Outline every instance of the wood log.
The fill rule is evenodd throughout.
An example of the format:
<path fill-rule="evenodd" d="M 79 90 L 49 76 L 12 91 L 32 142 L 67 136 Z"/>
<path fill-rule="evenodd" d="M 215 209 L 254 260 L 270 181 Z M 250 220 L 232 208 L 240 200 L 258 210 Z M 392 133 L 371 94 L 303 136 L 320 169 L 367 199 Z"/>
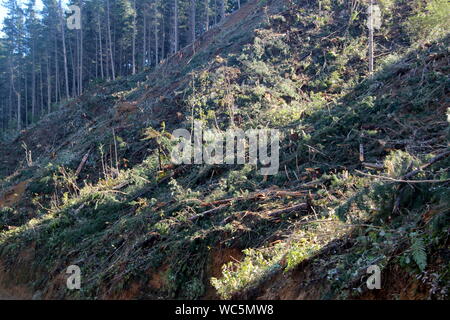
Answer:
<path fill-rule="evenodd" d="M 89 149 L 89 150 L 84 156 L 82 159 L 81 163 L 79 165 L 75 174 L 75 177 L 78 177 L 86 163 L 88 159 L 89 155 L 91 151 L 91 149 Z"/>

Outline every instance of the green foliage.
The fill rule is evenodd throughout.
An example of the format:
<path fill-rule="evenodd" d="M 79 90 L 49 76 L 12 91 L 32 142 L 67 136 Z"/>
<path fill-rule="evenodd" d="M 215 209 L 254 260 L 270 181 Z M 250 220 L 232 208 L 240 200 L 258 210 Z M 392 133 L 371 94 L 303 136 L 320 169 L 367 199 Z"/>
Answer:
<path fill-rule="evenodd" d="M 267 112 L 271 125 L 276 126 L 282 126 L 287 125 L 298 122 L 303 116 L 305 111 L 302 106 L 295 103 L 291 103 L 290 105 L 285 105 L 272 109 Z"/>
<path fill-rule="evenodd" d="M 187 299 L 192 300 L 196 299 L 201 296 L 204 292 L 205 290 L 205 286 L 202 280 L 202 279 L 195 278 L 187 282 L 183 288 L 184 295 Z"/>
<path fill-rule="evenodd" d="M 244 190 L 252 190 L 255 188 L 255 184 L 252 180 L 250 175 L 251 175 L 253 171 L 253 167 L 249 165 L 245 165 L 239 170 L 231 170 L 225 178 L 220 180 L 220 189 L 225 192 L 234 195 Z"/>
<path fill-rule="evenodd" d="M 432 0 L 427 2 L 426 6 L 423 8 L 419 7 L 419 12 L 408 20 L 407 25 L 408 28 L 415 40 L 423 41 L 430 40 L 440 37 L 446 34 L 450 28 L 450 3 L 446 0 Z"/>
<path fill-rule="evenodd" d="M 169 183 L 170 190 L 172 195 L 176 201 L 182 202 L 183 200 L 194 199 L 198 198 L 200 194 L 200 192 L 194 192 L 189 188 L 185 188 L 178 183 L 176 179 L 171 179 Z"/>
<path fill-rule="evenodd" d="M 311 257 L 320 247 L 319 245 L 315 244 L 311 244 L 306 238 L 302 238 L 301 240 L 293 243 L 290 247 L 285 257 L 286 259 L 286 271 L 289 271 L 293 269 L 306 259 Z"/>
<path fill-rule="evenodd" d="M 411 241 L 412 243 L 408 253 L 412 258 L 417 265 L 419 267 L 420 271 L 424 271 L 427 265 L 427 259 L 426 248 L 424 239 L 415 233 L 414 233 L 412 234 L 411 235 Z"/>
<path fill-rule="evenodd" d="M 242 251 L 245 255 L 244 259 L 239 262 L 233 261 L 223 266 L 221 279 L 212 278 L 211 283 L 216 289 L 220 296 L 225 299 L 231 298 L 233 294 L 247 289 L 258 284 L 274 272 L 282 270 L 287 272 L 292 270 L 305 260 L 309 258 L 321 248 L 312 232 L 302 232 L 296 235 L 300 240 L 293 240 L 286 244 L 281 243 L 271 247 L 256 249 L 246 249 Z"/>
<path fill-rule="evenodd" d="M 240 263 L 234 262 L 226 263 L 222 268 L 223 275 L 221 279 L 211 278 L 211 283 L 216 289 L 218 293 L 222 298 L 227 299 L 231 298 L 233 294 L 246 288 L 250 285 L 254 285 L 259 281 L 260 281 L 272 271 L 279 269 L 281 267 L 277 263 L 281 256 L 280 248 L 275 248 L 272 250 L 264 250 L 266 251 L 251 249 L 244 249 L 245 258 Z"/>
<path fill-rule="evenodd" d="M 28 189 L 32 194 L 49 194 L 54 191 L 54 183 L 53 174 L 48 172 L 42 178 L 34 180 L 29 184 Z"/>
<path fill-rule="evenodd" d="M 9 225 L 10 225 L 10 221 L 12 220 L 13 216 L 15 213 L 13 209 L 8 207 L 1 207 L 0 210 L 0 230 Z"/>
<path fill-rule="evenodd" d="M 389 176 L 398 178 L 405 174 L 410 170 L 417 167 L 420 163 L 420 161 L 410 154 L 406 152 L 400 151 L 396 151 L 391 153 L 385 158 L 384 162 L 384 166 Z"/>

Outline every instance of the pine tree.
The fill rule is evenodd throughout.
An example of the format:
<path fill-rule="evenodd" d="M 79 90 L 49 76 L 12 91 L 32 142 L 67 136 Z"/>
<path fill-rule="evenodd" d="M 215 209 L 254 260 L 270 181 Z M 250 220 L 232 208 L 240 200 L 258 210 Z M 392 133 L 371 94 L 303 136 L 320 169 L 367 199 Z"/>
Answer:
<path fill-rule="evenodd" d="M 189 21 L 190 41 L 188 42 L 192 43 L 195 42 L 196 38 L 196 0 L 190 0 Z"/>
<path fill-rule="evenodd" d="M 24 45 L 25 35 L 24 16 L 22 8 L 18 4 L 17 0 L 7 0 L 4 4 L 8 11 L 8 15 L 4 22 L 3 32 L 6 34 L 6 47 L 8 58 L 9 74 L 10 84 L 9 82 L 10 91 L 9 107 L 12 115 L 14 97 L 17 108 L 16 109 L 16 118 L 17 130 L 22 129 L 22 111 L 21 104 L 22 100 L 21 87 L 21 83 L 23 72 L 23 68 Z"/>
<path fill-rule="evenodd" d="M 127 76 L 157 65 L 168 56 L 179 51 L 181 47 L 191 45 L 201 33 L 208 31 L 211 25 L 224 19 L 227 9 L 231 9 L 226 0 L 72 0 L 65 4 L 78 6 L 81 11 L 81 29 L 69 30 L 62 0 L 42 0 L 43 8 L 41 13 L 36 11 L 36 0 L 3 0 L 8 13 L 3 24 L 3 35 L 0 40 L 0 124 L 3 132 L 14 127 L 19 130 L 35 121 L 42 115 L 52 111 L 52 106 L 57 106 L 62 100 L 81 95 L 86 85 L 96 79 L 115 80 L 119 76 Z M 241 1 L 233 2 L 234 9 L 241 7 Z"/>
<path fill-rule="evenodd" d="M 179 28 L 178 5 L 178 0 L 172 0 L 172 22 L 171 43 L 171 53 L 175 53 L 178 52 L 179 48 Z"/>

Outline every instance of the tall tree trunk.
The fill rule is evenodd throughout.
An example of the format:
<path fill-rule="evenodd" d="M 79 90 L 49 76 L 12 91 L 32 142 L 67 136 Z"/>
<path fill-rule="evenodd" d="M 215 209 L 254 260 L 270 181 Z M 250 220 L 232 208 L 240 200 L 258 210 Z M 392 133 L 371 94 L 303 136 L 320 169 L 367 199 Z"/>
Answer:
<path fill-rule="evenodd" d="M 369 27 L 369 74 L 372 75 L 374 70 L 374 29 L 373 8 L 373 0 L 370 0 L 369 13 L 369 20 L 370 18 Z"/>
<path fill-rule="evenodd" d="M 159 21 L 159 11 L 157 5 L 158 4 L 155 4 L 154 11 L 154 31 L 155 49 L 154 47 L 155 53 L 155 65 L 156 67 L 159 63 L 159 30 L 158 25 Z"/>
<path fill-rule="evenodd" d="M 51 83 L 51 74 L 50 65 L 51 61 L 50 60 L 50 56 L 48 50 L 47 51 L 47 91 L 47 109 L 49 114 L 51 111 L 51 97 L 52 93 Z"/>
<path fill-rule="evenodd" d="M 178 0 L 171 0 L 173 1 L 172 24 L 172 48 L 171 53 L 175 53 L 178 52 L 179 48 L 178 49 L 179 44 L 179 40 L 178 19 Z"/>
<path fill-rule="evenodd" d="M 99 47 L 98 40 L 98 36 L 96 33 L 95 38 L 95 54 L 96 52 L 95 59 L 95 78 L 98 79 L 99 77 L 99 59 L 100 61 L 99 54 Z"/>
<path fill-rule="evenodd" d="M 113 56 L 112 43 L 111 31 L 110 16 L 110 4 L 109 0 L 107 0 L 107 21 L 108 33 L 109 45 L 110 61 L 111 69 L 112 79 L 115 80 L 115 69 Z"/>
<path fill-rule="evenodd" d="M 190 33 L 190 43 L 194 43 L 196 39 L 196 0 L 190 0 L 190 13 L 189 17 Z"/>
<path fill-rule="evenodd" d="M 162 16 L 162 26 L 161 31 L 162 29 L 162 35 L 161 52 L 161 59 L 165 59 L 166 55 L 166 31 L 165 33 L 166 20 L 163 14 Z"/>
<path fill-rule="evenodd" d="M 98 28 L 99 40 L 99 44 L 100 66 L 100 70 L 101 78 L 104 79 L 103 59 L 103 51 L 102 36 L 102 32 L 100 22 L 100 13 L 98 13 Z"/>
<path fill-rule="evenodd" d="M 35 42 L 33 38 L 32 45 L 32 70 L 31 77 L 32 75 L 31 87 L 32 85 L 31 92 L 31 105 L 32 103 L 31 110 L 32 108 L 31 113 L 32 121 L 36 121 L 36 69 L 35 54 L 36 56 L 35 49 Z"/>
<path fill-rule="evenodd" d="M 54 50 L 55 62 L 54 60 L 55 66 L 55 102 L 58 103 L 59 103 L 58 89 L 59 89 L 59 72 L 58 57 L 58 53 L 57 38 L 56 33 L 55 31 L 54 40 Z"/>
<path fill-rule="evenodd" d="M 17 130 L 21 130 L 21 96 L 20 91 L 16 91 L 17 99 Z"/>
<path fill-rule="evenodd" d="M 83 74 L 84 62 L 84 58 L 83 51 L 84 53 L 84 48 L 83 29 L 82 24 L 81 22 L 80 27 L 81 27 L 79 31 L 80 35 L 80 51 L 79 55 L 80 55 L 79 75 L 79 95 L 82 95 L 83 91 Z M 82 0 L 80 0 L 79 2 L 80 10 L 82 7 Z M 82 13 L 81 16 L 82 18 Z"/>
<path fill-rule="evenodd" d="M 28 126 L 29 122 L 28 97 L 28 84 L 27 77 L 27 73 L 25 70 L 24 75 L 24 100 L 25 118 L 25 128 Z"/>
<path fill-rule="evenodd" d="M 13 96 L 12 81 L 10 81 L 9 92 L 9 123 L 11 123 L 13 118 Z M 12 76 L 10 79 L 12 80 Z"/>
<path fill-rule="evenodd" d="M 205 2 L 204 6 L 205 6 L 205 31 L 206 33 L 209 29 L 210 18 L 209 13 L 209 0 L 204 0 Z"/>
<path fill-rule="evenodd" d="M 12 92 L 16 95 L 17 99 L 17 130 L 21 130 L 21 99 L 20 90 L 16 90 L 14 82 L 15 82 L 15 77 L 12 59 L 10 57 L 9 62 L 10 66 L 10 87 Z M 12 98 L 11 101 L 12 103 Z"/>
<path fill-rule="evenodd" d="M 112 77 L 110 75 L 111 70 L 110 63 L 110 58 L 108 46 L 108 42 L 106 38 L 105 51 L 106 49 L 105 62 L 105 73 L 106 79 L 111 80 Z"/>
<path fill-rule="evenodd" d="M 40 68 L 40 110 L 39 114 L 42 115 L 43 115 L 44 107 L 44 102 L 43 85 L 43 66 L 41 61 Z"/>
<path fill-rule="evenodd" d="M 220 21 L 221 21 L 225 18 L 226 10 L 226 5 L 225 1 L 227 0 L 220 0 Z"/>
<path fill-rule="evenodd" d="M 70 43 L 69 46 L 69 52 L 71 60 L 72 72 L 72 96 L 77 96 L 77 71 L 77 54 L 75 51 L 74 45 L 72 42 L 72 46 Z M 75 45 L 78 45 L 78 34 L 75 39 L 76 41 Z"/>
<path fill-rule="evenodd" d="M 65 37 L 65 27 L 62 7 L 61 0 L 59 0 L 60 21 L 61 33 L 63 50 L 64 70 L 65 81 L 66 97 L 66 98 L 70 98 L 69 85 L 68 67 L 67 58 L 66 42 Z"/>
<path fill-rule="evenodd" d="M 123 75 L 124 74 L 123 69 L 123 65 L 122 61 L 123 57 L 123 52 L 122 48 L 123 49 L 121 45 L 119 45 L 119 57 L 118 61 L 119 67 L 118 73 L 119 75 Z"/>
<path fill-rule="evenodd" d="M 142 69 L 143 71 L 146 66 L 147 60 L 147 17 L 145 9 L 143 12 L 143 42 L 142 46 L 143 50 L 142 53 L 143 57 L 142 64 Z"/>
<path fill-rule="evenodd" d="M 218 0 L 214 0 L 214 24 L 215 26 L 218 22 Z"/>
<path fill-rule="evenodd" d="M 136 9 L 136 0 L 134 0 L 133 3 L 133 11 L 134 9 L 133 16 L 133 27 L 132 46 L 132 74 L 135 75 L 136 73 L 136 41 L 137 27 L 136 18 L 137 14 Z"/>
<path fill-rule="evenodd" d="M 152 46 L 154 43 L 152 40 L 153 30 L 153 26 L 151 22 L 150 24 L 150 16 L 148 16 L 147 19 L 147 28 L 148 26 L 147 35 L 147 65 L 151 66 L 153 62 L 152 50 Z"/>

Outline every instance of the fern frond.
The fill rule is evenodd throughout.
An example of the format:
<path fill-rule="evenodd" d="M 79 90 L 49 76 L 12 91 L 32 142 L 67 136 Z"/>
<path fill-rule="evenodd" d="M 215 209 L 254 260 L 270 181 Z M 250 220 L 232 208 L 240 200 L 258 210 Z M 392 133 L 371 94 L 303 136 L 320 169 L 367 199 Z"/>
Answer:
<path fill-rule="evenodd" d="M 425 249 L 425 244 L 423 238 L 419 237 L 415 237 L 413 240 L 411 248 L 411 254 L 414 260 L 422 272 L 426 267 L 427 265 L 427 257 Z"/>

